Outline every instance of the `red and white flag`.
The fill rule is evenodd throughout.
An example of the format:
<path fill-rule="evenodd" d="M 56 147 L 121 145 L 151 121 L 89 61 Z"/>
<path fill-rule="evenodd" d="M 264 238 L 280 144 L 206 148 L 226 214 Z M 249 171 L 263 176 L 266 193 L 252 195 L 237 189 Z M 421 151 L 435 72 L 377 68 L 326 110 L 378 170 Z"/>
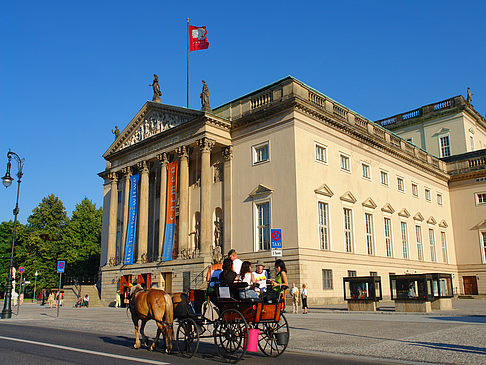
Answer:
<path fill-rule="evenodd" d="M 188 27 L 189 37 L 189 50 L 192 51 L 206 49 L 209 47 L 209 44 L 206 36 L 207 32 L 205 26 L 199 27 L 197 27 L 189 25 Z"/>

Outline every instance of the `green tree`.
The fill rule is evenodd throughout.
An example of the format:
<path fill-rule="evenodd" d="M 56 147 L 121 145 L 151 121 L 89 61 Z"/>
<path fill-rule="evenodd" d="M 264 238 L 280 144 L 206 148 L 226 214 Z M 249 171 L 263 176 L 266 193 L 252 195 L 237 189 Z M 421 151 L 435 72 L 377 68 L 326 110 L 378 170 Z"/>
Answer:
<path fill-rule="evenodd" d="M 12 241 L 13 225 L 13 221 L 0 223 L 0 287 L 4 288 L 7 278 L 10 261 Z M 14 259 L 13 263 L 15 268 L 22 265 L 22 259 L 20 258 L 22 255 L 18 253 L 23 251 L 23 243 L 25 239 L 25 227 L 17 221 L 14 255 Z M 2 296 L 3 294 L 3 288 L 2 290 Z"/>
<path fill-rule="evenodd" d="M 66 241 L 67 245 L 66 250 L 66 274 L 76 278 L 86 278 L 95 276 L 98 272 L 99 267 L 100 253 L 102 218 L 102 208 L 96 208 L 96 205 L 86 197 L 74 208 L 71 219 L 67 226 L 66 235 Z"/>

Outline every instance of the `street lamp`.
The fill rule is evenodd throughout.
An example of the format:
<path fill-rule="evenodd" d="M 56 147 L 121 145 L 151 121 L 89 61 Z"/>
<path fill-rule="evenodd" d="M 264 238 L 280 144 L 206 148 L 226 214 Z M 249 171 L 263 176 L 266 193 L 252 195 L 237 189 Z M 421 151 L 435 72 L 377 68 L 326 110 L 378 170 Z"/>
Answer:
<path fill-rule="evenodd" d="M 36 288 L 36 284 L 38 273 L 36 270 L 35 275 L 35 279 L 34 294 L 34 299 L 35 303 L 37 303 Z"/>
<path fill-rule="evenodd" d="M 12 273 L 14 252 L 15 242 L 15 237 L 17 220 L 17 216 L 19 212 L 18 204 L 21 179 L 23 175 L 22 170 L 24 162 L 24 159 L 21 159 L 17 154 L 13 152 L 9 149 L 9 151 L 7 154 L 8 161 L 6 175 L 2 177 L 2 181 L 3 185 L 7 188 L 11 185 L 14 179 L 10 176 L 11 162 L 12 156 L 18 164 L 18 171 L 17 175 L 18 179 L 18 187 L 16 201 L 16 205 L 13 211 L 14 217 L 14 222 L 12 238 L 12 243 L 11 252 L 10 263 L 6 287 L 4 299 L 4 304 L 2 312 L 0 318 L 5 319 L 11 318 L 12 314 L 11 305 L 12 279 Z"/>

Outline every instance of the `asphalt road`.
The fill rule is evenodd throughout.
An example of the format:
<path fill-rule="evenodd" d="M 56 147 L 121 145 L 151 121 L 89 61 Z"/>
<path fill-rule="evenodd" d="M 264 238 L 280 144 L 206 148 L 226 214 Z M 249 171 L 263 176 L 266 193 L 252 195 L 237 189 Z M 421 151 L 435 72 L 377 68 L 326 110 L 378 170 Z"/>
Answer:
<path fill-rule="evenodd" d="M 143 363 L 158 364 L 206 364 L 225 363 L 217 354 L 213 343 L 201 343 L 198 353 L 191 359 L 185 359 L 178 355 L 176 349 L 172 354 L 166 355 L 160 348 L 152 353 L 145 348 L 137 350 L 133 349 L 134 337 L 119 336 L 32 326 L 6 324 L 0 326 L 0 364 L 47 364 L 51 365 L 64 364 L 101 364 L 105 365 L 116 364 L 139 364 Z M 397 362 L 380 362 L 375 359 L 367 359 L 345 356 L 308 354 L 286 351 L 283 355 L 277 358 L 269 358 L 260 353 L 252 354 L 247 353 L 240 364 L 280 364 L 348 364 L 352 365 L 391 364 Z"/>

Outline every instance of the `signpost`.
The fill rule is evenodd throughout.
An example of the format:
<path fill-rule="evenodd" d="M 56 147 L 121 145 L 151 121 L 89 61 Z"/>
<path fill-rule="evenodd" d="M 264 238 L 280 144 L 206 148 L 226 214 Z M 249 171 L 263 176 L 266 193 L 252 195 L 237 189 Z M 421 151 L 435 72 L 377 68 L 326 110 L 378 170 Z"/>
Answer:
<path fill-rule="evenodd" d="M 38 273 L 36 270 L 35 274 L 35 278 L 34 293 L 34 297 L 35 303 L 37 303 L 36 288 L 36 284 Z"/>
<path fill-rule="evenodd" d="M 17 317 L 19 313 L 20 303 L 20 295 L 22 292 L 22 279 L 23 273 L 25 270 L 23 266 L 19 267 L 18 271 L 21 275 L 20 280 L 19 290 L 17 300 Z"/>
<path fill-rule="evenodd" d="M 58 261 L 57 266 L 57 271 L 60 275 L 58 295 L 57 302 L 57 317 L 59 317 L 59 312 L 61 293 L 61 285 L 62 273 L 64 273 L 65 269 L 65 261 Z"/>
<path fill-rule="evenodd" d="M 283 249 L 282 240 L 282 236 L 281 229 L 271 229 L 271 256 L 276 257 L 282 257 L 282 247 Z"/>

